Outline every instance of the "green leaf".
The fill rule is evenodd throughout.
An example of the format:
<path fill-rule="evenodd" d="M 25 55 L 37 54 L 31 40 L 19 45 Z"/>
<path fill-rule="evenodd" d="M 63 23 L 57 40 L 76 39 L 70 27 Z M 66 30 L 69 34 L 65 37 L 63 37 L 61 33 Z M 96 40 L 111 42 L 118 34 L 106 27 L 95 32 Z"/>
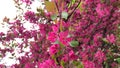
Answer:
<path fill-rule="evenodd" d="M 70 44 L 71 47 L 77 47 L 79 44 L 79 42 L 77 41 L 71 41 Z"/>
<path fill-rule="evenodd" d="M 59 44 L 62 49 L 64 46 L 60 41 Z"/>
<path fill-rule="evenodd" d="M 105 68 L 109 68 L 109 66 L 107 62 L 105 65 Z"/>
<path fill-rule="evenodd" d="M 61 59 L 60 65 L 64 68 L 65 64 L 66 63 L 62 60 Z"/>
<path fill-rule="evenodd" d="M 84 68 L 83 64 L 79 61 L 73 61 L 73 63 L 76 67 L 77 68 Z"/>
<path fill-rule="evenodd" d="M 56 59 L 58 57 L 56 55 L 52 55 L 52 59 L 54 60 L 57 65 L 58 63 Z"/>
<path fill-rule="evenodd" d="M 108 62 L 109 61 L 105 62 L 104 61 L 105 68 L 110 68 L 110 66 Z"/>
<path fill-rule="evenodd" d="M 82 7 L 83 3 L 82 0 L 78 7 L 81 13 L 82 11 L 83 13 L 84 8 Z"/>
<path fill-rule="evenodd" d="M 57 14 L 53 14 L 51 17 L 52 20 L 56 20 L 57 16 Z"/>
<path fill-rule="evenodd" d="M 116 60 L 119 64 L 120 62 L 120 58 L 117 58 Z"/>
<path fill-rule="evenodd" d="M 75 0 L 71 0 L 72 2 L 73 5 L 75 2 Z"/>
<path fill-rule="evenodd" d="M 57 58 L 58 57 L 62 54 L 62 50 L 59 50 L 57 54 Z"/>
<path fill-rule="evenodd" d="M 105 38 L 103 38 L 102 41 L 106 43 L 108 43 L 107 39 Z"/>
<path fill-rule="evenodd" d="M 64 11 L 63 11 L 61 15 L 63 17 L 61 18 L 67 19 L 68 15 L 68 13 Z"/>
<path fill-rule="evenodd" d="M 78 68 L 84 68 L 83 64 L 81 64 L 76 67 Z"/>
<path fill-rule="evenodd" d="M 68 2 L 68 8 L 70 8 L 70 6 L 74 5 L 75 1 L 76 0 L 71 0 L 69 4 Z"/>

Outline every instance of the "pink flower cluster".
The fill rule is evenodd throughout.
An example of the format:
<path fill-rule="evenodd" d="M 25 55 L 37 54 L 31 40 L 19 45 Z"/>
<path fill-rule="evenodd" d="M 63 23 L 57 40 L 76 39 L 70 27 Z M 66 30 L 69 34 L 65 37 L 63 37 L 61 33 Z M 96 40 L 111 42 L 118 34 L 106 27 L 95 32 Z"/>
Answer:
<path fill-rule="evenodd" d="M 47 59 L 49 60 L 45 60 L 44 62 L 40 63 L 38 63 L 38 68 L 55 68 L 56 66 L 55 62 L 53 61 L 55 60 Z"/>
<path fill-rule="evenodd" d="M 116 40 L 114 35 L 112 33 L 111 35 L 107 35 L 107 38 L 106 39 L 111 43 L 115 43 Z"/>
<path fill-rule="evenodd" d="M 90 61 L 84 61 L 83 64 L 84 64 L 84 68 L 96 68 L 94 62 Z"/>
<path fill-rule="evenodd" d="M 20 0 L 23 2 L 27 4 L 28 5 L 32 4 L 32 0 Z M 33 0 L 33 1 L 34 1 L 35 0 Z"/>
<path fill-rule="evenodd" d="M 61 42 L 63 45 L 68 46 L 70 41 L 73 39 L 69 37 L 68 31 L 63 31 L 59 33 L 58 32 L 59 27 L 60 27 L 59 23 L 56 25 L 52 26 L 52 30 L 54 31 L 50 32 L 49 32 L 48 36 L 48 40 L 52 42 L 53 43 L 57 41 Z M 64 23 L 63 24 L 65 25 L 62 25 L 66 27 L 66 24 Z"/>
<path fill-rule="evenodd" d="M 106 56 L 105 56 L 104 52 L 100 51 L 102 50 L 98 50 L 96 53 L 94 58 L 99 62 L 97 63 L 101 63 L 99 64 L 104 63 L 102 62 L 106 60 Z"/>
<path fill-rule="evenodd" d="M 50 55 L 53 55 L 57 53 L 60 47 L 58 44 L 55 44 L 51 46 L 49 50 Z"/>
<path fill-rule="evenodd" d="M 27 11 L 24 15 L 25 20 L 30 21 L 32 23 L 36 23 L 38 21 L 39 17 L 37 17 L 33 11 Z"/>
<path fill-rule="evenodd" d="M 99 4 L 101 3 L 97 4 L 96 11 L 100 17 L 106 16 L 110 15 L 110 9 L 111 11 L 112 7 L 105 6 L 105 4 Z"/>

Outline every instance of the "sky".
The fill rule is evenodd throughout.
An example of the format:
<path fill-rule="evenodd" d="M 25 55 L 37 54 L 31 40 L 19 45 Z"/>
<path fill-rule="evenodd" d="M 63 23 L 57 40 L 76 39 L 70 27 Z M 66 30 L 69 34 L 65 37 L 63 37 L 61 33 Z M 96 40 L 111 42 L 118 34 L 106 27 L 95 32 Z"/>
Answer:
<path fill-rule="evenodd" d="M 0 32 L 2 32 L 6 33 L 9 28 L 6 27 L 8 26 L 7 23 L 4 25 L 4 29 L 2 24 L 1 26 L 1 23 L 4 23 L 2 22 L 4 17 L 6 17 L 10 18 L 11 21 L 14 17 L 15 19 L 16 14 L 17 14 L 16 10 L 17 10 L 14 4 L 14 1 L 12 0 L 0 0 Z M 17 63 L 19 62 L 14 59 L 16 58 L 12 59 L 8 58 L 12 56 L 9 52 L 5 54 L 7 54 L 7 56 L 1 60 L 0 58 L 0 64 L 4 64 L 8 66 L 11 66 L 9 65 Z M 31 5 L 32 11 L 36 11 L 36 8 L 42 5 L 40 1 L 39 3 L 38 0 L 37 0 Z M 19 48 L 15 48 L 15 52 L 16 56 L 19 56 L 17 57 L 24 55 L 24 53 L 22 54 L 18 54 Z M 32 24 L 27 23 L 23 25 L 25 26 L 25 27 L 29 29 L 30 29 L 30 27 Z M 1 44 L 0 47 L 0 48 L 4 48 Z M 27 50 L 29 51 L 29 47 Z M 18 40 L 19 42 L 21 41 L 19 40 Z M 28 26 L 29 24 L 29 28 Z M 43 6 L 42 7 L 43 9 Z"/>
<path fill-rule="evenodd" d="M 14 5 L 14 2 L 11 0 L 0 0 L 0 23 L 5 16 L 12 18 L 14 18 L 16 14 L 16 9 Z"/>
<path fill-rule="evenodd" d="M 7 16 L 9 18 L 13 19 L 16 15 L 16 9 L 14 5 L 14 1 L 12 0 L 0 0 L 0 23 L 4 17 Z M 32 6 L 32 10 L 35 11 L 37 9 L 35 8 L 41 5 L 41 4 L 39 0 L 35 0 L 35 2 L 30 6 Z"/>

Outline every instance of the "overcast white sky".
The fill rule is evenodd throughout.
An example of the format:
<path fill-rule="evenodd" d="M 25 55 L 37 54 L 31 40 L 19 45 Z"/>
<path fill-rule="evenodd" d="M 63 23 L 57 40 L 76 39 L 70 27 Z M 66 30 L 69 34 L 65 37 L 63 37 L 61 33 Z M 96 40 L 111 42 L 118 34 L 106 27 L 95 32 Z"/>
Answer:
<path fill-rule="evenodd" d="M 13 0 L 0 0 L 0 23 L 2 19 L 4 18 L 6 15 L 8 18 L 11 18 L 11 19 L 14 18 L 16 14 L 16 9 L 14 5 L 14 1 Z M 34 10 L 35 11 L 37 6 L 37 7 L 41 5 L 41 3 L 40 2 L 38 2 L 38 0 L 35 0 L 36 2 L 33 3 L 32 5 L 32 10 Z M 41 1 L 39 0 L 39 1 Z"/>
<path fill-rule="evenodd" d="M 0 21 L 6 16 L 12 18 L 14 18 L 16 14 L 16 8 L 14 6 L 14 2 L 11 0 L 0 0 Z"/>

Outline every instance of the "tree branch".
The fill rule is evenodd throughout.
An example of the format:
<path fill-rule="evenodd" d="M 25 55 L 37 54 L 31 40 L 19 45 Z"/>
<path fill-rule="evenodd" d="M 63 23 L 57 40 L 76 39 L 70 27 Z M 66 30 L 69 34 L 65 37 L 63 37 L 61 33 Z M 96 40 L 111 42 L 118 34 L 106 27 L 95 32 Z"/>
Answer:
<path fill-rule="evenodd" d="M 66 21 L 68 21 L 72 15 L 78 7 L 80 5 L 81 1 L 82 0 L 80 0 L 76 7 L 75 7 L 68 17 Z"/>

